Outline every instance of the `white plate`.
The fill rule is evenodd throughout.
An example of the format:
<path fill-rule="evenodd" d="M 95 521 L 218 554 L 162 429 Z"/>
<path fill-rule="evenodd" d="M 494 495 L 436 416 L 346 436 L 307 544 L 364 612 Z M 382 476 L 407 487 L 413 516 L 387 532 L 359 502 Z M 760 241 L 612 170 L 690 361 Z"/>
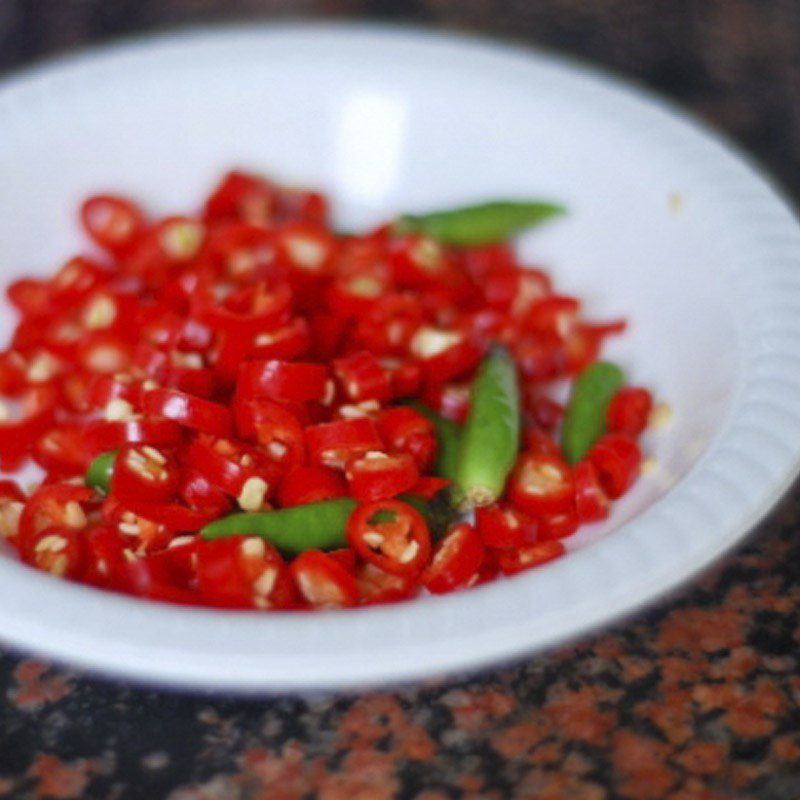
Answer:
<path fill-rule="evenodd" d="M 572 554 L 549 566 L 468 592 L 383 608 L 301 615 L 248 614 L 186 609 L 123 598 L 50 578 L 5 557 L 0 558 L 0 638 L 66 662 L 139 680 L 246 691 L 346 687 L 422 678 L 484 665 L 539 650 L 631 611 L 677 585 L 736 543 L 771 506 L 797 473 L 800 444 L 800 230 L 785 202 L 728 144 L 655 98 L 586 68 L 548 55 L 448 36 L 366 27 L 303 26 L 236 29 L 155 38 L 56 62 L 4 83 L 0 92 L 0 246 L 4 280 L 33 271 L 51 271 L 69 251 L 81 247 L 73 214 L 81 195 L 104 188 L 124 190 L 162 212 L 192 208 L 224 168 L 237 163 L 286 180 L 320 186 L 334 196 L 343 226 L 370 224 L 397 212 L 503 195 L 538 195 L 564 201 L 572 216 L 523 240 L 525 252 L 551 269 L 559 287 L 584 297 L 592 317 L 627 315 L 633 327 L 613 352 L 636 383 L 650 386 L 676 410 L 672 427 L 646 440 L 659 465 L 616 509 L 609 524 L 581 535 Z"/>

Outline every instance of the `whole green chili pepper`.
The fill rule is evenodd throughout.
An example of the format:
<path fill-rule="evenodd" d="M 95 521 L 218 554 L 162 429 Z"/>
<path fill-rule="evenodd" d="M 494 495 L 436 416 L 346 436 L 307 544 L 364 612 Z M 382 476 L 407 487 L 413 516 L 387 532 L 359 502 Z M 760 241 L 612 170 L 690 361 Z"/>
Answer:
<path fill-rule="evenodd" d="M 214 539 L 237 535 L 257 535 L 269 541 L 285 553 L 296 554 L 309 549 L 328 550 L 347 546 L 346 527 L 349 516 L 356 507 L 356 501 L 349 498 L 341 498 L 262 512 L 233 514 L 210 523 L 201 530 L 201 536 L 206 539 Z"/>
<path fill-rule="evenodd" d="M 437 442 L 437 453 L 434 465 L 434 473 L 439 476 L 455 482 L 457 475 L 457 465 L 461 434 L 461 427 L 457 422 L 447 419 L 423 404 L 418 402 L 413 402 L 409 405 L 433 424 Z"/>
<path fill-rule="evenodd" d="M 596 362 L 582 371 L 575 379 L 562 426 L 561 440 L 562 450 L 568 463 L 576 463 L 584 456 L 605 431 L 607 410 L 611 399 L 624 382 L 624 375 L 618 366 L 609 362 Z"/>
<path fill-rule="evenodd" d="M 553 217 L 566 213 L 565 208 L 553 203 L 541 201 L 504 201 L 500 200 L 418 215 L 403 215 L 395 222 L 394 231 L 399 234 L 418 232 L 426 234 L 445 244 L 458 246 L 473 247 L 499 243 L 520 232 Z"/>
<path fill-rule="evenodd" d="M 107 494 L 109 490 L 111 480 L 113 473 L 117 451 L 111 451 L 98 455 L 90 464 L 86 472 L 85 481 L 86 485 Z"/>
<path fill-rule="evenodd" d="M 480 365 L 471 390 L 470 412 L 463 431 L 458 460 L 456 498 L 460 506 L 465 509 L 491 504 L 499 497 L 518 455 L 520 422 L 518 378 L 514 361 L 504 347 L 495 345 Z"/>

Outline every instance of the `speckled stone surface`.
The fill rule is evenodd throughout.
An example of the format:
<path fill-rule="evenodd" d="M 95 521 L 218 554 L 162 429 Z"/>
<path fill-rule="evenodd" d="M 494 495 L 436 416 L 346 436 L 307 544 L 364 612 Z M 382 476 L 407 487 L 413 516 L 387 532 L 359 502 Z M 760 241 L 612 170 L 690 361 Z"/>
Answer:
<path fill-rule="evenodd" d="M 249 700 L 207 695 L 177 695 L 104 682 L 6 653 L 0 657 L 0 797 L 142 800 L 352 800 L 477 798 L 735 800 L 800 798 L 800 495 L 796 489 L 734 555 L 657 607 L 569 647 L 503 669 L 445 683 L 362 695 Z M 0 69 L 89 40 L 171 24 L 246 15 L 320 14 L 399 19 L 492 33 L 559 49 L 603 63 L 670 95 L 725 130 L 756 154 L 795 197 L 800 196 L 800 5 L 794 0 L 607 0 L 591 4 L 580 0 L 435 0 L 407 2 L 384 0 L 163 0 L 0 0 Z"/>

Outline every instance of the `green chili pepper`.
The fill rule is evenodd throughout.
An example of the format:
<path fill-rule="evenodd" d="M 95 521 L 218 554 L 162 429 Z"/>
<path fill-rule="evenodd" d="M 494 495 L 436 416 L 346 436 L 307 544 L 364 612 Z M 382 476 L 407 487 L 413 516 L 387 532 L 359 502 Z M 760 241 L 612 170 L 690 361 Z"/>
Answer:
<path fill-rule="evenodd" d="M 576 463 L 584 456 L 605 431 L 607 410 L 611 399 L 624 382 L 624 376 L 621 369 L 615 364 L 607 362 L 596 362 L 582 371 L 575 380 L 563 422 L 561 438 L 562 450 L 568 463 Z"/>
<path fill-rule="evenodd" d="M 461 427 L 458 423 L 443 417 L 422 403 L 413 402 L 409 405 L 419 413 L 433 423 L 435 433 L 437 441 L 437 454 L 434 466 L 434 474 L 455 482 L 457 475 L 457 464 L 461 434 Z"/>
<path fill-rule="evenodd" d="M 87 470 L 85 478 L 86 485 L 107 494 L 109 490 L 110 483 L 113 473 L 117 451 L 110 451 L 99 455 L 92 461 Z"/>
<path fill-rule="evenodd" d="M 347 546 L 346 527 L 349 516 L 356 507 L 356 501 L 349 498 L 334 499 L 263 512 L 233 514 L 206 525 L 201 531 L 201 536 L 206 539 L 214 539 L 237 535 L 257 535 L 269 541 L 285 553 L 296 554 L 309 549 L 329 550 Z"/>
<path fill-rule="evenodd" d="M 519 446 L 520 417 L 518 380 L 514 361 L 504 347 L 495 346 L 483 360 L 472 385 L 470 411 L 463 431 L 458 460 L 456 498 L 462 508 L 471 508 L 490 504 L 496 500 L 502 492 L 508 475 L 517 458 Z"/>
<path fill-rule="evenodd" d="M 566 213 L 565 208 L 556 204 L 540 201 L 494 201 L 424 214 L 401 216 L 394 225 L 395 232 L 399 234 L 418 232 L 427 234 L 445 244 L 458 246 L 473 247 L 499 243 L 520 232 L 553 217 Z"/>

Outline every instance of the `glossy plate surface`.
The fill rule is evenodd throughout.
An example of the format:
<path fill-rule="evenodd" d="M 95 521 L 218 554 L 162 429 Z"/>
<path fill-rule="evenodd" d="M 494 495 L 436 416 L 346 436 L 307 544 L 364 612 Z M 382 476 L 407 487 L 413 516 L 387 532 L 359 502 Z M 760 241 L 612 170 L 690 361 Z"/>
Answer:
<path fill-rule="evenodd" d="M 331 192 L 343 227 L 364 226 L 397 213 L 498 196 L 543 196 L 569 205 L 570 217 L 521 240 L 525 255 L 550 269 L 559 288 L 584 298 L 590 317 L 628 316 L 632 330 L 608 352 L 626 367 L 632 383 L 649 386 L 675 410 L 672 425 L 645 440 L 658 465 L 617 508 L 609 523 L 580 533 L 568 558 L 531 572 L 463 593 L 393 606 L 335 613 L 277 615 L 184 609 L 119 597 L 53 579 L 0 554 L 0 639 L 69 663 L 142 681 L 249 691 L 353 687 L 428 677 L 494 663 L 543 648 L 621 616 L 679 584 L 740 540 L 792 482 L 800 454 L 800 230 L 789 208 L 758 172 L 718 137 L 642 91 L 553 56 L 453 37 L 367 27 L 278 27 L 231 29 L 149 39 L 52 63 L 7 81 L 0 89 L 0 245 L 3 283 L 21 274 L 52 272 L 67 254 L 82 247 L 73 212 L 84 194 L 105 189 L 129 192 L 158 212 L 191 210 L 225 168 L 238 165 Z M 5 312 L 0 335 L 7 336 L 12 318 Z"/>

